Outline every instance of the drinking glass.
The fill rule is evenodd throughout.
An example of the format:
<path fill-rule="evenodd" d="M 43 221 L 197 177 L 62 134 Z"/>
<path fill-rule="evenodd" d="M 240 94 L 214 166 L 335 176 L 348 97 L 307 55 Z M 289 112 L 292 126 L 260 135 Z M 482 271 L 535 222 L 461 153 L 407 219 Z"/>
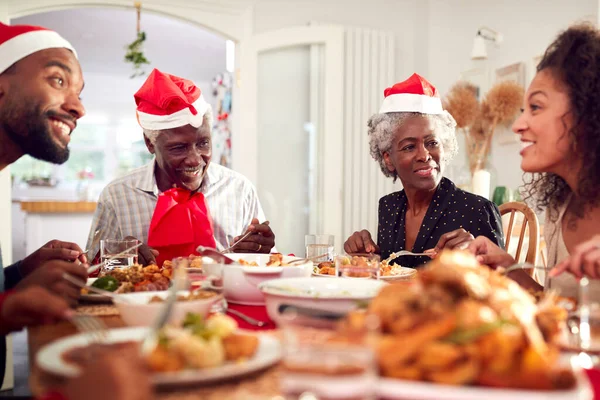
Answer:
<path fill-rule="evenodd" d="M 335 256 L 335 263 L 337 274 L 342 277 L 351 278 L 367 278 L 378 279 L 380 267 L 380 257 L 378 254 L 368 253 L 363 254 L 339 255 Z"/>
<path fill-rule="evenodd" d="M 373 329 L 353 332 L 345 338 L 333 329 L 329 329 L 324 321 L 314 317 L 300 316 L 288 311 L 282 317 L 282 325 L 284 354 L 282 362 L 282 372 L 280 376 L 280 387 L 286 400 L 301 400 L 316 399 L 320 400 L 335 399 L 370 400 L 376 398 L 376 358 L 374 350 L 374 342 L 378 333 L 378 325 Z"/>
<path fill-rule="evenodd" d="M 575 311 L 569 313 L 567 320 L 567 329 L 565 348 L 571 352 L 576 353 L 575 359 L 575 363 L 584 368 L 591 368 L 600 366 L 600 359 L 598 356 L 600 353 L 600 303 L 598 299 L 597 291 L 599 287 L 596 281 L 590 281 L 586 276 L 579 281 L 578 303 Z"/>
<path fill-rule="evenodd" d="M 318 263 L 328 261 L 333 261 L 334 251 L 334 236 L 326 234 L 310 234 L 305 236 L 306 258 L 311 258 L 319 256 L 323 256 L 311 260 L 315 263 Z"/>
<path fill-rule="evenodd" d="M 107 271 L 111 270 L 114 268 L 122 268 L 131 266 L 137 264 L 138 260 L 138 248 L 130 250 L 116 258 L 110 258 L 115 255 L 119 254 L 132 247 L 136 246 L 139 242 L 133 239 L 129 240 L 111 239 L 104 239 L 100 241 L 100 250 L 101 262 L 103 265 L 102 270 Z"/>

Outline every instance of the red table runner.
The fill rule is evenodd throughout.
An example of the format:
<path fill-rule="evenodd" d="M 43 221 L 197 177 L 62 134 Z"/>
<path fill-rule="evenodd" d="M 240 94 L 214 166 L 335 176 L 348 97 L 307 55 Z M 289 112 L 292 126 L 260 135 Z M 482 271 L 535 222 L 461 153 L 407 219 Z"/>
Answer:
<path fill-rule="evenodd" d="M 228 315 L 236 320 L 238 324 L 241 329 L 256 330 L 271 330 L 276 328 L 275 324 L 269 317 L 265 306 L 251 306 L 228 303 L 230 309 L 237 311 L 247 316 L 255 319 L 261 321 L 268 322 L 267 326 L 261 327 L 257 327 L 246 322 L 237 316 L 230 313 Z"/>

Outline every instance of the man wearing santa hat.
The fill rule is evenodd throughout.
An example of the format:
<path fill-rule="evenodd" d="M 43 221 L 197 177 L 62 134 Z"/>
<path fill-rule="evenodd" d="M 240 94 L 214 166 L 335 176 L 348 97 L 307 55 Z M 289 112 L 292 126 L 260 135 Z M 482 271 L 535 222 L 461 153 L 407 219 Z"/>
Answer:
<path fill-rule="evenodd" d="M 81 69 L 74 48 L 57 33 L 41 27 L 21 25 L 11 26 L 0 23 L 0 171 L 24 155 L 59 164 L 68 160 L 70 135 L 85 112 L 79 97 L 84 85 Z M 4 335 L 27 326 L 71 318 L 75 314 L 69 307 L 68 301 L 74 304 L 79 296 L 80 289 L 65 280 L 62 275 L 66 273 L 84 282 L 87 277 L 85 256 L 77 244 L 53 240 L 23 260 L 6 268 L 2 268 L 2 258 L 0 253 L 0 386 L 4 379 L 6 351 L 6 343 Z M 128 385 L 136 388 L 130 392 L 144 393 L 144 380 L 140 380 L 132 385 L 128 379 L 106 374 L 111 379 L 105 379 L 104 395 Z M 70 391 L 71 399 L 89 398 L 87 389 L 84 394 L 76 389 Z M 82 384 L 87 387 L 99 377 L 95 376 Z M 108 394 L 112 398 L 132 398 L 120 396 L 113 397 Z M 104 363 L 107 370 L 112 367 Z"/>
<path fill-rule="evenodd" d="M 154 69 L 142 86 L 134 96 L 137 106 L 137 118 L 143 130 L 145 142 L 150 153 L 155 154 L 155 160 L 110 183 L 101 193 L 88 240 L 88 249 L 93 246 L 94 233 L 99 230 L 102 238 L 116 238 L 133 237 L 153 247 L 153 242 L 168 248 L 170 238 L 179 243 L 187 242 L 185 237 L 173 239 L 175 235 L 184 235 L 181 230 L 189 230 L 191 236 L 203 229 L 202 237 L 188 240 L 188 251 L 193 252 L 198 243 L 221 250 L 234 245 L 232 251 L 260 253 L 269 253 L 275 244 L 275 237 L 265 218 L 255 189 L 249 180 L 240 174 L 211 161 L 212 149 L 211 135 L 213 119 L 211 106 L 206 102 L 199 88 L 191 81 Z M 195 202 L 193 209 L 202 209 L 201 215 L 195 215 L 195 222 L 188 222 L 184 228 L 180 219 L 168 213 L 181 215 L 180 211 L 166 209 L 166 204 L 181 203 L 182 196 L 186 202 L 190 199 Z M 139 251 L 141 263 L 154 262 L 156 254 L 147 247 Z M 180 249 L 180 257 L 191 254 Z M 159 248 L 158 258 L 169 259 L 164 253 L 161 257 Z"/>

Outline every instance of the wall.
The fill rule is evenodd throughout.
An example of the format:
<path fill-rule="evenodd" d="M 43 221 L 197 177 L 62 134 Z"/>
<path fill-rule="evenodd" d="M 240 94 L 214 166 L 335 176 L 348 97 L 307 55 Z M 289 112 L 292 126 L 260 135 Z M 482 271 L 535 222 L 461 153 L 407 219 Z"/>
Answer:
<path fill-rule="evenodd" d="M 386 31 L 391 31 L 395 34 L 396 72 L 395 80 L 406 79 L 415 69 L 426 63 L 427 52 L 420 44 L 421 39 L 420 35 L 426 30 L 424 26 L 416 23 L 427 11 L 427 1 L 405 0 L 374 0 L 367 2 L 356 0 L 296 0 L 292 1 L 270 0 L 256 2 L 254 9 L 254 31 L 258 33 L 296 25 L 306 25 L 312 22 L 338 24 L 350 27 L 363 27 Z M 384 87 L 379 89 L 382 95 Z"/>
<path fill-rule="evenodd" d="M 542 54 L 558 32 L 578 20 L 588 20 L 593 22 L 597 21 L 598 0 L 530 0 L 526 1 L 508 0 L 500 2 L 488 0 L 464 0 L 458 1 L 430 0 L 427 25 L 429 26 L 428 49 L 428 67 L 423 70 L 426 75 L 438 88 L 443 95 L 460 77 L 461 72 L 474 68 L 484 67 L 490 70 L 490 82 L 496 68 L 522 61 L 526 63 L 528 82 L 534 74 L 532 58 Z M 522 182 L 522 173 L 520 169 L 519 143 L 501 144 L 496 141 L 493 146 L 492 159 L 497 171 L 497 184 L 517 188 Z M 481 25 L 487 26 L 502 33 L 505 41 L 498 48 L 487 41 L 488 61 L 471 61 L 470 56 L 474 36 Z M 457 158 L 455 168 L 464 163 L 465 156 L 462 150 Z"/>

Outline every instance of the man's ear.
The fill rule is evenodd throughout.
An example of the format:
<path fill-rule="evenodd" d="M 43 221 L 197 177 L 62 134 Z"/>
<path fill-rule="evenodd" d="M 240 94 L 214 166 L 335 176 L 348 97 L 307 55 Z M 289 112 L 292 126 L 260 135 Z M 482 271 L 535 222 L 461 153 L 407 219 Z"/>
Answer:
<path fill-rule="evenodd" d="M 154 145 L 148 137 L 144 134 L 144 139 L 146 146 L 148 150 L 151 154 L 155 154 L 155 147 Z"/>
<path fill-rule="evenodd" d="M 0 100 L 3 99 L 6 93 L 6 90 L 8 86 L 8 84 L 7 80 L 4 76 L 0 75 Z"/>
<path fill-rule="evenodd" d="M 389 172 L 395 172 L 395 168 L 391 160 L 391 158 L 388 152 L 384 152 L 383 155 L 384 162 Z"/>

